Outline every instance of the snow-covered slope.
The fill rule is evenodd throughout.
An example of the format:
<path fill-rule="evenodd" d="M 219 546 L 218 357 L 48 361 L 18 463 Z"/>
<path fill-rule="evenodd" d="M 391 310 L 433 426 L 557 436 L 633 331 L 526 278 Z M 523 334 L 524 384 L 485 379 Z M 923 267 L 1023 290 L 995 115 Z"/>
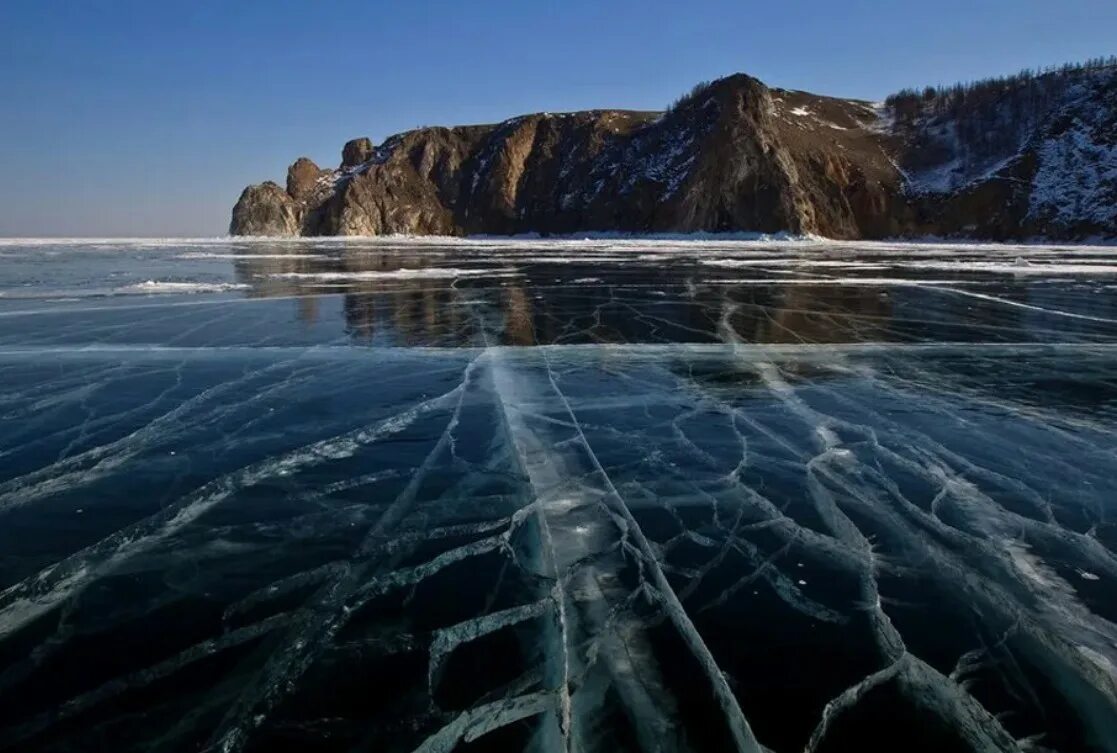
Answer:
<path fill-rule="evenodd" d="M 1117 70 L 1108 70 L 1075 83 L 1068 91 L 1067 102 L 1034 145 L 1037 167 L 1032 183 L 1028 217 L 1031 222 L 1063 228 L 1095 227 L 1100 231 L 1117 227 Z"/>
<path fill-rule="evenodd" d="M 914 203 L 937 217 L 932 221 L 944 233 L 968 232 L 1073 238 L 1117 234 L 1117 66 L 1103 65 L 992 81 L 907 102 L 894 98 L 887 112 L 888 128 L 898 141 L 896 160 L 904 175 L 904 190 Z M 991 206 L 1001 204 L 991 215 L 958 208 L 976 204 Z M 949 217 L 969 214 L 967 224 L 951 223 Z M 989 221 L 1002 229 L 995 233 Z"/>

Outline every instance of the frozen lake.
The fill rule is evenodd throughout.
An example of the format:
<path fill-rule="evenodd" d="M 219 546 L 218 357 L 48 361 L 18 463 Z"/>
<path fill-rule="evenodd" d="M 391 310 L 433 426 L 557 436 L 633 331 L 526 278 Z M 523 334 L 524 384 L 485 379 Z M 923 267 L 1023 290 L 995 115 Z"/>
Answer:
<path fill-rule="evenodd" d="M 0 751 L 751 751 L 1117 751 L 1117 248 L 661 241 L 0 241 Z"/>

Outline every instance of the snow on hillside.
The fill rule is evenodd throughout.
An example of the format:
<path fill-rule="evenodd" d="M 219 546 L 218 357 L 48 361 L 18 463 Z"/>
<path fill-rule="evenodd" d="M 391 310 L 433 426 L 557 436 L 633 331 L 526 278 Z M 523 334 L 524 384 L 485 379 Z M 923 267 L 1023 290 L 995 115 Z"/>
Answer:
<path fill-rule="evenodd" d="M 992 178 L 1026 154 L 1034 153 L 1039 164 L 1030 217 L 1067 224 L 1079 221 L 1106 223 L 1114 219 L 1115 144 L 1114 125 L 1117 121 L 1117 105 L 1112 94 L 1117 83 L 1117 67 L 1107 66 L 995 80 L 923 95 L 908 93 L 891 98 L 892 132 L 903 141 L 900 165 L 906 179 L 906 191 L 916 195 L 949 193 Z"/>
<path fill-rule="evenodd" d="M 1076 85 L 1072 88 L 1073 102 L 1062 115 L 1065 122 L 1058 122 L 1036 145 L 1038 168 L 1032 184 L 1029 217 L 1066 226 L 1083 223 L 1112 227 L 1117 220 L 1117 94 L 1111 85 L 1104 87 L 1095 81 Z M 1117 72 L 1108 77 L 1117 80 Z"/>

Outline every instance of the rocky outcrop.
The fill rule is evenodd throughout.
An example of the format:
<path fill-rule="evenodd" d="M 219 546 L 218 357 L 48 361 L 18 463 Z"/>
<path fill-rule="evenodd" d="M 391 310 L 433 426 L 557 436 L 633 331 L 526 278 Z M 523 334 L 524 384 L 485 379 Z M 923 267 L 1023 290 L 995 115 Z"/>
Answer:
<path fill-rule="evenodd" d="M 1117 216 L 1082 206 L 1067 222 L 1066 207 L 1044 208 L 1036 201 L 1042 175 L 1048 183 L 1078 178 L 1064 147 L 1082 144 L 1085 133 L 1098 144 L 1114 133 L 1117 105 L 1068 114 L 1069 105 L 1054 109 L 1029 138 L 1007 140 L 1016 148 L 983 171 L 929 192 L 925 175 L 943 168 L 942 124 L 910 117 L 900 127 L 891 112 L 871 103 L 770 88 L 742 73 L 700 87 L 664 113 L 606 110 L 521 116 L 495 125 L 419 129 L 394 136 L 376 148 L 366 137 L 345 144 L 340 168 L 324 171 L 304 157 L 288 170 L 287 192 L 270 182 L 246 189 L 234 209 L 231 233 L 256 235 L 509 234 L 519 233 L 743 231 L 809 233 L 838 238 L 875 238 L 914 234 L 962 234 L 998 238 L 1043 234 L 1062 237 L 1115 232 Z M 1106 201 L 1108 176 L 1103 158 L 1089 202 Z M 1090 89 L 1075 101 L 1097 101 L 1099 90 Z M 1101 221 L 1077 222 L 1074 217 L 1089 215 Z M 1102 87 L 1112 99 L 1117 87 Z"/>
<path fill-rule="evenodd" d="M 314 192 L 318 182 L 322 178 L 325 171 L 320 168 L 309 158 L 301 157 L 289 167 L 287 175 L 287 193 L 296 200 L 303 200 L 311 196 Z"/>
<path fill-rule="evenodd" d="M 274 182 L 268 181 L 261 184 L 250 186 L 243 191 L 233 210 L 231 225 L 231 233 L 235 235 L 262 236 L 288 236 L 300 234 L 301 226 L 299 218 L 303 210 L 292 196 Z"/>
<path fill-rule="evenodd" d="M 370 139 L 366 137 L 361 137 L 349 141 L 343 146 L 341 168 L 353 167 L 365 162 L 371 158 L 373 154 L 373 145 Z"/>

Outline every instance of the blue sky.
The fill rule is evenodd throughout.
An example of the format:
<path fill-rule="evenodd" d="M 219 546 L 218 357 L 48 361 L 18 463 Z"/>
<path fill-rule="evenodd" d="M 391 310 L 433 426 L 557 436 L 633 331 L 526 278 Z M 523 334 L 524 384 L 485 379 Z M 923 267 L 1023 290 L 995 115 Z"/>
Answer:
<path fill-rule="evenodd" d="M 742 70 L 776 86 L 875 99 L 903 86 L 944 83 L 1117 52 L 1117 3 L 1112 0 L 942 0 L 916 3 L 856 0 L 784 2 L 535 1 L 517 0 L 458 2 L 255 1 L 3 0 L 0 15 L 0 235 L 213 235 L 225 233 L 230 209 L 244 184 L 282 177 L 290 161 L 305 154 L 324 166 L 337 164 L 343 141 L 356 136 L 384 137 L 419 125 L 487 122 L 530 111 L 602 107 L 661 108 L 696 82 Z"/>

